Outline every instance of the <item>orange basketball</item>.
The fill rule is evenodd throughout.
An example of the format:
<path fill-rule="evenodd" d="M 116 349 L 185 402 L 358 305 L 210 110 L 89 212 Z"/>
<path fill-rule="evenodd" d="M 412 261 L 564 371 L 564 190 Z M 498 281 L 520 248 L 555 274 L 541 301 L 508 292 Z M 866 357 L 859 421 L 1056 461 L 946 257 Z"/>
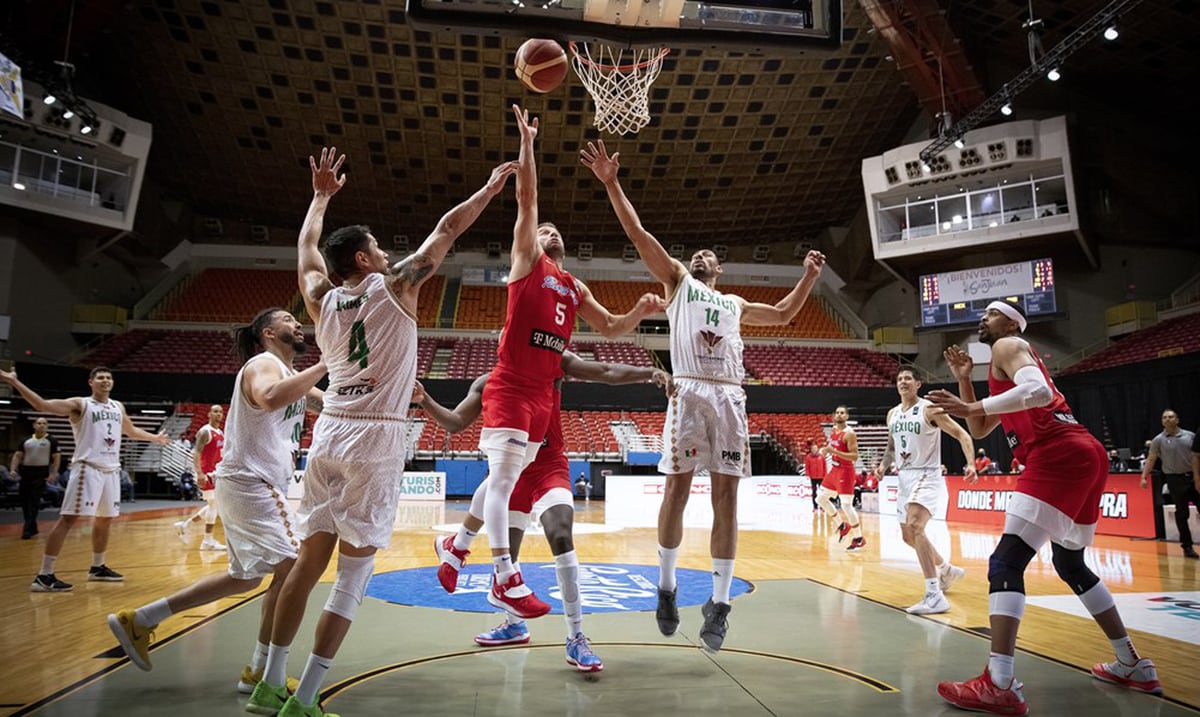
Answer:
<path fill-rule="evenodd" d="M 562 83 L 568 71 L 568 61 L 565 51 L 559 43 L 550 39 L 535 39 L 526 40 L 517 50 L 514 69 L 517 77 L 525 87 L 534 92 L 545 93 L 552 91 Z"/>

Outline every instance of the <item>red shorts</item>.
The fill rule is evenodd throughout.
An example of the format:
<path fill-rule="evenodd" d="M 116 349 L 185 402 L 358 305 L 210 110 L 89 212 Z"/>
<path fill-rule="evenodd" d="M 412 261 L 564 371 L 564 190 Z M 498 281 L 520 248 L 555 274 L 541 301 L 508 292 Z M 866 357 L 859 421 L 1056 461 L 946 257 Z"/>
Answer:
<path fill-rule="evenodd" d="M 540 444 L 545 437 L 556 398 L 553 389 L 553 380 L 536 386 L 508 381 L 503 373 L 493 372 L 485 384 L 482 396 L 484 429 L 512 429 L 527 432 L 530 444 Z"/>
<path fill-rule="evenodd" d="M 536 460 L 523 471 L 518 480 L 509 501 L 509 511 L 528 513 L 532 512 L 533 505 L 552 489 L 561 487 L 571 493 L 572 489 L 569 473 L 569 466 L 563 455 L 556 459 Z"/>
<path fill-rule="evenodd" d="M 1019 475 L 1015 491 L 1026 494 L 1055 508 L 1080 525 L 1091 525 L 1098 522 L 1100 502 L 1108 478 L 1109 464 L 1107 453 L 1098 440 L 1089 435 L 1058 439 L 1033 446 L 1026 456 L 1025 470 Z"/>
<path fill-rule="evenodd" d="M 841 495 L 850 495 L 854 493 L 854 489 L 857 478 L 856 473 L 852 467 L 833 466 L 823 480 L 822 485 L 826 488 L 834 491 Z"/>

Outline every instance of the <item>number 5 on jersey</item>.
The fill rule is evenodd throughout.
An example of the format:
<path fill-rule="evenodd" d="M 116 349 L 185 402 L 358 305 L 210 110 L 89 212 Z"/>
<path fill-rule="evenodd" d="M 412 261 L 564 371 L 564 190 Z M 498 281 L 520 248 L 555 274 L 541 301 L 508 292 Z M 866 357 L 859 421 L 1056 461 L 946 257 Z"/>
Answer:
<path fill-rule="evenodd" d="M 555 321 L 557 325 L 561 326 L 565 324 L 565 304 L 558 302 L 555 308 Z"/>
<path fill-rule="evenodd" d="M 368 359 L 369 347 L 366 339 L 364 322 L 360 320 L 354 322 L 351 327 L 350 332 L 348 352 L 348 360 L 352 362 L 358 361 L 360 368 L 368 368 Z"/>

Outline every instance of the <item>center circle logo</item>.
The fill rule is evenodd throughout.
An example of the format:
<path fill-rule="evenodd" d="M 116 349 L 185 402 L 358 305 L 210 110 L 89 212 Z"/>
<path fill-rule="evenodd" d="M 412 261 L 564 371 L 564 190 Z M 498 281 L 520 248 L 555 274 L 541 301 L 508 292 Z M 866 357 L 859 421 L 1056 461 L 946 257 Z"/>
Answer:
<path fill-rule="evenodd" d="M 456 591 L 451 594 L 444 592 L 438 583 L 437 567 L 425 567 L 377 574 L 372 577 L 366 591 L 367 596 L 399 605 L 448 609 L 467 612 L 493 613 L 498 610 L 486 601 L 491 582 L 492 568 L 490 564 L 467 565 L 459 574 Z M 657 604 L 658 567 L 632 564 L 580 564 L 579 569 L 580 596 L 583 610 L 589 613 L 654 611 Z M 527 563 L 520 566 L 527 585 L 551 606 L 551 613 L 562 614 L 562 599 L 553 563 Z M 677 568 L 677 604 L 681 607 L 702 605 L 712 594 L 711 572 Z M 730 592 L 731 599 L 753 590 L 750 582 L 734 577 Z"/>

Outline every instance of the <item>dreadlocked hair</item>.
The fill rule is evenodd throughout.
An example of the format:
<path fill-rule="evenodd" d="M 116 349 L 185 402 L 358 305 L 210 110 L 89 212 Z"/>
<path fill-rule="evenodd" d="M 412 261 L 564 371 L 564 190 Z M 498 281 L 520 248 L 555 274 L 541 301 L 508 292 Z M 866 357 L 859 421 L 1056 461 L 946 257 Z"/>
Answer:
<path fill-rule="evenodd" d="M 242 362 L 246 362 L 264 348 L 263 339 L 263 333 L 266 327 L 270 325 L 273 317 L 277 312 L 287 311 L 280 307 L 270 307 L 259 312 L 254 318 L 249 325 L 238 327 L 233 331 L 234 349 Z"/>

